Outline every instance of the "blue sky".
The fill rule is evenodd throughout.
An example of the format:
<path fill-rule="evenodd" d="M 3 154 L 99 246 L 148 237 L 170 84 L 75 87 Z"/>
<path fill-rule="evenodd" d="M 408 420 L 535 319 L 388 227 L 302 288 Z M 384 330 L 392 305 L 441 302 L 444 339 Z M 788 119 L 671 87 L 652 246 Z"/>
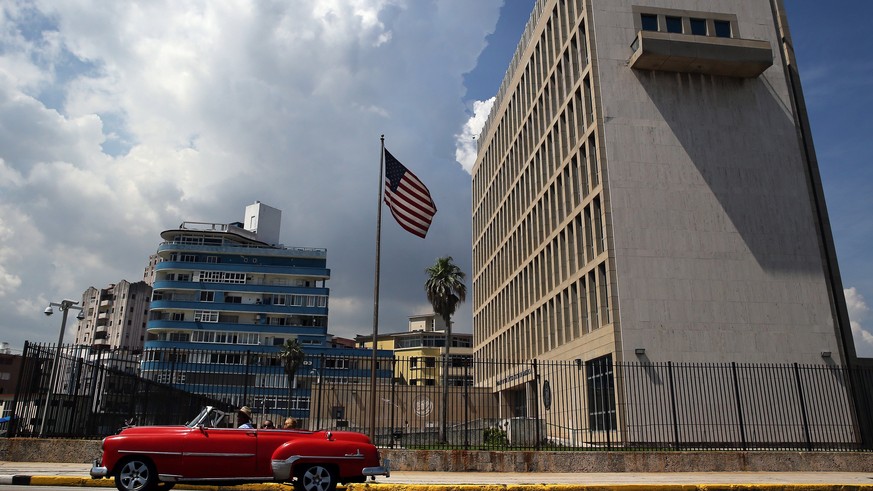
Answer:
<path fill-rule="evenodd" d="M 870 253 L 873 240 L 873 145 L 870 135 L 873 94 L 869 89 L 873 84 L 873 40 L 863 32 L 863 19 L 873 16 L 873 3 L 864 1 L 845 2 L 838 8 L 821 8 L 821 3 L 806 0 L 785 2 L 806 100 L 844 286 L 848 291 L 847 298 L 855 330 L 855 341 L 859 354 L 873 357 L 873 339 L 870 335 L 873 319 L 870 315 L 868 304 L 873 298 L 873 258 Z"/>
<path fill-rule="evenodd" d="M 330 332 L 350 337 L 371 332 L 379 135 L 386 135 L 386 146 L 429 187 L 439 210 L 426 240 L 418 239 L 387 220 L 383 225 L 380 332 L 405 331 L 407 317 L 429 311 L 423 289 L 425 269 L 439 256 L 452 255 L 463 270 L 471 272 L 469 147 L 485 101 L 496 93 L 534 2 L 526 0 L 328 0 L 316 2 L 176 1 L 132 2 L 12 0 L 0 5 L 0 313 L 0 340 L 19 350 L 24 341 L 55 342 L 59 319 L 41 314 L 48 302 L 79 297 L 88 286 L 103 287 L 123 279 L 138 281 L 163 232 L 186 220 L 225 223 L 242 220 L 244 206 L 258 200 L 283 210 L 281 241 L 290 246 L 327 248 L 331 276 Z M 869 141 L 871 41 L 862 24 L 873 8 L 860 0 L 840 4 L 841 18 L 813 1 L 787 2 L 844 280 L 858 327 L 872 324 L 864 299 L 873 298 L 867 243 L 871 239 Z M 470 301 L 455 316 L 457 330 L 471 331 Z"/>

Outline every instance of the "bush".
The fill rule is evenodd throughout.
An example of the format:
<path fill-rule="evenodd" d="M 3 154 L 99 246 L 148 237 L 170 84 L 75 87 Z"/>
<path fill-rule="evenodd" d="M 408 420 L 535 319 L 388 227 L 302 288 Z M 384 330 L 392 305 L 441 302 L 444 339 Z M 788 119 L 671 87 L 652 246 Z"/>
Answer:
<path fill-rule="evenodd" d="M 489 446 L 508 446 L 509 444 L 507 432 L 498 425 L 497 425 L 484 429 L 484 443 Z"/>

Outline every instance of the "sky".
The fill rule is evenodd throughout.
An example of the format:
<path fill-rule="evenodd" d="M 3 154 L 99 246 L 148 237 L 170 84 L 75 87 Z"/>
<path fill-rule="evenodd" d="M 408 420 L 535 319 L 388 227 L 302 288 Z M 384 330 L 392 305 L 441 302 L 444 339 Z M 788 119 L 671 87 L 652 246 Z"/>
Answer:
<path fill-rule="evenodd" d="M 183 221 L 226 223 L 243 220 L 244 206 L 258 201 L 283 210 L 281 240 L 286 246 L 326 248 L 331 269 L 329 332 L 345 338 L 372 332 L 380 141 L 428 186 L 439 211 L 425 240 L 403 231 L 383 208 L 379 333 L 405 331 L 408 316 L 431 311 L 424 292 L 425 270 L 440 256 L 452 256 L 472 287 L 470 170 L 475 157 L 475 140 L 532 9 L 533 0 L 382 0 L 133 2 L 8 0 L 0 3 L 0 339 L 18 352 L 25 341 L 56 342 L 60 318 L 42 315 L 47 303 L 76 299 L 90 286 L 102 288 L 121 280 L 140 281 L 149 255 L 156 251 L 162 230 L 177 228 Z M 837 9 L 823 9 L 813 0 L 786 0 L 789 18 L 859 354 L 873 356 L 873 317 L 866 302 L 873 298 L 873 269 L 868 246 L 873 238 L 869 116 L 873 112 L 871 43 L 864 21 L 873 14 L 873 2 L 854 0 Z M 453 318 L 456 331 L 471 332 L 471 294 Z M 70 342 L 74 323 L 71 318 L 65 340 Z"/>

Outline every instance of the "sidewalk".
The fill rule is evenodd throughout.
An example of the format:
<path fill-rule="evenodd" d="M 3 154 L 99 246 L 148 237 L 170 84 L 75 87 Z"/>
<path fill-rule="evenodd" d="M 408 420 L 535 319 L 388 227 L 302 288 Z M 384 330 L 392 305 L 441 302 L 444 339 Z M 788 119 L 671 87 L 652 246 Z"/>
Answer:
<path fill-rule="evenodd" d="M 347 489 L 388 491 L 394 489 L 439 491 L 444 490 L 468 490 L 481 489 L 486 486 L 501 490 L 511 485 L 513 491 L 542 490 L 553 487 L 565 491 L 579 490 L 632 489 L 680 490 L 684 491 L 721 489 L 742 490 L 790 490 L 794 491 L 817 490 L 873 490 L 873 474 L 846 472 L 742 472 L 636 473 L 482 473 L 393 471 L 390 478 L 381 477 L 374 483 L 350 485 Z M 26 484 L 47 486 L 114 487 L 112 479 L 92 480 L 89 476 L 90 464 L 12 462 L 0 461 L 0 484 Z M 290 486 L 274 484 L 260 484 L 229 487 L 177 485 L 175 489 L 248 490 L 290 490 Z"/>

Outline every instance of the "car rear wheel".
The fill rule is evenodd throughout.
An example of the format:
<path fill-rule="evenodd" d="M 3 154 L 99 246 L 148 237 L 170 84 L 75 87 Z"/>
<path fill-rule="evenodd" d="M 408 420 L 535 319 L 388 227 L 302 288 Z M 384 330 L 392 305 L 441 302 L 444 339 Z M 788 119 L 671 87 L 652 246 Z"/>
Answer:
<path fill-rule="evenodd" d="M 146 459 L 138 457 L 132 457 L 121 463 L 118 467 L 115 476 L 115 484 L 118 491 L 155 491 L 158 486 L 158 478 L 156 470 L 153 463 Z"/>
<path fill-rule="evenodd" d="M 337 477 L 335 472 L 329 467 L 319 464 L 311 464 L 303 467 L 297 474 L 297 479 L 295 483 L 295 487 L 297 491 L 335 491 L 337 484 Z"/>

